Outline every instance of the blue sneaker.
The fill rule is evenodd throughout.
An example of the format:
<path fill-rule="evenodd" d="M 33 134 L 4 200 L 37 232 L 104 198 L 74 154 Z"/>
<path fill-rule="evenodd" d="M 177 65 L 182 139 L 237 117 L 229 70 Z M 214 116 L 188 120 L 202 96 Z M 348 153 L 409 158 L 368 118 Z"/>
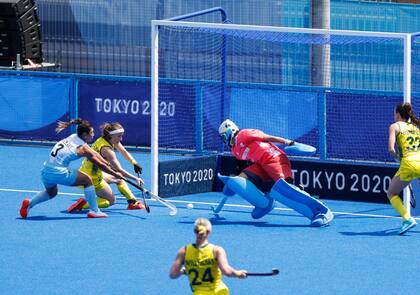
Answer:
<path fill-rule="evenodd" d="M 417 223 L 416 222 L 414 218 L 411 217 L 407 220 L 403 221 L 403 224 L 398 234 L 401 235 L 402 235 L 412 228 L 416 226 Z"/>

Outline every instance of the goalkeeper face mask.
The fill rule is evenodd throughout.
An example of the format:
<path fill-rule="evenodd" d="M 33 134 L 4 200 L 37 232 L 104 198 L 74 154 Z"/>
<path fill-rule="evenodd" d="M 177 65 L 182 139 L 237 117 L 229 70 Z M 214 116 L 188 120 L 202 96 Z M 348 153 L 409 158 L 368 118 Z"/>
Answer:
<path fill-rule="evenodd" d="M 232 140 L 234 136 L 239 130 L 239 129 L 235 123 L 229 119 L 223 121 L 219 127 L 219 134 L 221 137 L 224 143 L 230 147 L 232 147 Z"/>

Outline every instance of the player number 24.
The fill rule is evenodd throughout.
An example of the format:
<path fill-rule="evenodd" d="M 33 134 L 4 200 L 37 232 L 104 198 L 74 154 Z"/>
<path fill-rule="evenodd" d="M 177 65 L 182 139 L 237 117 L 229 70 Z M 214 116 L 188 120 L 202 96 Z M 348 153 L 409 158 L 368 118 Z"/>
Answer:
<path fill-rule="evenodd" d="M 192 268 L 192 269 L 189 270 L 188 273 L 190 276 L 192 273 L 193 277 L 191 283 L 193 285 L 201 285 L 203 281 L 204 282 L 208 282 L 212 283 L 214 280 L 214 279 L 211 272 L 211 268 L 206 268 L 200 281 L 199 278 L 199 273 L 197 270 Z"/>

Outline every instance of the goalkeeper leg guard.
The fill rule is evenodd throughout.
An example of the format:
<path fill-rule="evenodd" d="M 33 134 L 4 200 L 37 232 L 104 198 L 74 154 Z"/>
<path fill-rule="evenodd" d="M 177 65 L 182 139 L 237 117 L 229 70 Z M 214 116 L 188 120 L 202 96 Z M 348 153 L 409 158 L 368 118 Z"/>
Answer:
<path fill-rule="evenodd" d="M 266 197 L 252 182 L 245 178 L 236 176 L 232 177 L 228 176 L 223 176 L 218 174 L 219 179 L 225 184 L 224 192 L 227 196 L 231 196 L 236 193 L 237 194 L 246 200 L 251 204 L 256 207 L 252 214 L 253 218 L 260 218 L 270 212 L 274 207 L 274 202 L 270 197 Z"/>
<path fill-rule="evenodd" d="M 267 198 L 269 202 L 267 206 L 268 207 L 263 208 L 255 207 L 251 213 L 252 218 L 255 219 L 259 219 L 261 218 L 270 212 L 274 209 L 274 199 L 269 196 L 270 195 L 266 194 L 262 197 Z"/>
<path fill-rule="evenodd" d="M 274 199 L 293 209 L 311 220 L 313 226 L 322 226 L 326 225 L 333 219 L 333 215 L 330 209 L 318 200 L 312 197 L 306 192 L 301 190 L 295 186 L 286 182 L 286 181 L 280 178 L 275 184 L 270 192 L 270 196 Z"/>

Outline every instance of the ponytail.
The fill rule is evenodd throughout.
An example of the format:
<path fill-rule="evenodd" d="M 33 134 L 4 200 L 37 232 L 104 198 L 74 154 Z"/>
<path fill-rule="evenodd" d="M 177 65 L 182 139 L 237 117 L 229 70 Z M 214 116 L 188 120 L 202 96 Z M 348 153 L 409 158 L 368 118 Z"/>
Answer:
<path fill-rule="evenodd" d="M 419 126 L 420 124 L 420 120 L 414 113 L 410 105 L 409 119 L 410 118 L 412 124 L 417 125 L 415 126 Z"/>
<path fill-rule="evenodd" d="M 59 121 L 57 122 L 57 126 L 55 130 L 57 134 L 61 132 L 65 129 L 69 127 L 71 125 L 76 125 L 78 126 L 77 131 L 78 136 L 81 137 L 83 133 L 88 133 L 91 131 L 92 127 L 90 123 L 88 121 L 77 118 L 78 119 L 74 119 L 67 122 Z"/>
<path fill-rule="evenodd" d="M 399 113 L 402 119 L 415 125 L 418 126 L 420 125 L 420 119 L 414 114 L 412 106 L 410 103 L 400 103 L 396 108 L 396 113 Z"/>

